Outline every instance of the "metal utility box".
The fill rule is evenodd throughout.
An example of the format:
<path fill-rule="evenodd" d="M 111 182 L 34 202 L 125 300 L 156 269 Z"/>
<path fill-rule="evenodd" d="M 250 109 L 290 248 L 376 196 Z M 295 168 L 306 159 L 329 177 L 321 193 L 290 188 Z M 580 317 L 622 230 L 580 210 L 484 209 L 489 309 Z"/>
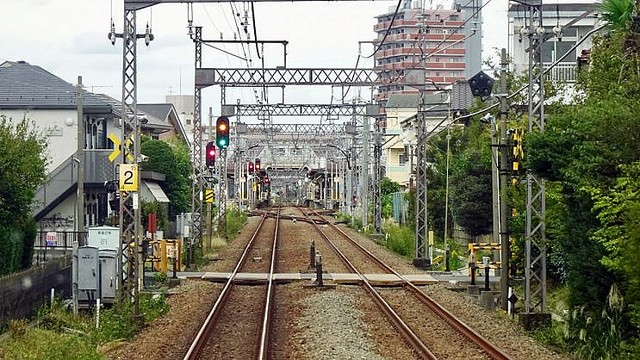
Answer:
<path fill-rule="evenodd" d="M 100 274 L 100 290 L 101 302 L 107 304 L 112 304 L 116 302 L 117 288 L 117 273 L 118 269 L 117 254 L 117 250 L 99 250 Z"/>
<path fill-rule="evenodd" d="M 87 244 L 90 246 L 96 247 L 101 250 L 117 250 L 120 243 L 120 235 L 118 227 L 102 226 L 98 227 L 87 228 L 88 235 Z"/>
<path fill-rule="evenodd" d="M 93 302 L 99 294 L 98 292 L 99 288 L 100 265 L 99 262 L 99 251 L 97 247 L 89 246 L 85 246 L 77 249 L 76 264 L 74 271 L 76 271 L 77 286 L 78 294 L 78 301 L 86 303 Z"/>

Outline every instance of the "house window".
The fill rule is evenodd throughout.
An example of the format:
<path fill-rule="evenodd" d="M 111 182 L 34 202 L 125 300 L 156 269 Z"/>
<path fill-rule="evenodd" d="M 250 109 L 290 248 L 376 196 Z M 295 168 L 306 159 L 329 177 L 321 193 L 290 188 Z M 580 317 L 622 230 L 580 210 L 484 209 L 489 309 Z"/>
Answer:
<path fill-rule="evenodd" d="M 398 160 L 399 166 L 405 166 L 408 161 L 408 157 L 406 153 L 400 153 L 398 157 Z"/>
<path fill-rule="evenodd" d="M 101 149 L 112 148 L 113 146 L 107 143 L 106 119 L 102 118 L 88 118 L 85 123 L 85 149 Z"/>

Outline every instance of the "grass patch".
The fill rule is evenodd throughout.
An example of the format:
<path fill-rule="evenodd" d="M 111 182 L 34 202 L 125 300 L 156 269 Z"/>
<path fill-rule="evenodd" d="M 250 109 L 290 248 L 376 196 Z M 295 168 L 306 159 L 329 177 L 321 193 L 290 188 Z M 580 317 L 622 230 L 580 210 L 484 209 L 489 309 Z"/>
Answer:
<path fill-rule="evenodd" d="M 163 295 L 140 294 L 140 317 L 135 316 L 133 304 L 128 303 L 101 311 L 99 329 L 95 325 L 95 318 L 91 312 L 83 312 L 77 316 L 63 306 L 61 302 L 57 301 L 50 307 L 43 307 L 38 312 L 34 326 L 28 326 L 26 320 L 11 321 L 9 328 L 10 337 L 0 343 L 0 359 L 59 359 L 63 360 L 72 359 L 102 359 L 103 355 L 97 349 L 108 343 L 122 339 L 131 339 L 143 325 L 168 312 L 169 308 Z"/>
<path fill-rule="evenodd" d="M 384 229 L 387 235 L 385 246 L 390 250 L 403 256 L 408 257 L 413 256 L 415 252 L 415 234 L 411 228 L 394 225 L 389 225 Z"/>
<path fill-rule="evenodd" d="M 244 225 L 247 221 L 247 217 L 246 213 L 236 209 L 227 211 L 226 216 L 226 238 L 230 240 L 231 239 L 235 238 L 238 232 Z"/>

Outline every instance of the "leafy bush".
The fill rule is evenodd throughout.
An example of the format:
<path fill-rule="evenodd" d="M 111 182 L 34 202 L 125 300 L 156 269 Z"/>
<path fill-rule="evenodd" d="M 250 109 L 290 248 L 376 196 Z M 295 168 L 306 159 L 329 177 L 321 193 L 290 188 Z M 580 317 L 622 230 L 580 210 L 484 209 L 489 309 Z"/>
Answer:
<path fill-rule="evenodd" d="M 395 225 L 390 225 L 384 229 L 388 237 L 385 243 L 385 246 L 392 251 L 399 254 L 403 256 L 412 256 L 415 252 L 415 235 L 412 229 L 407 227 L 402 227 Z"/>
<path fill-rule="evenodd" d="M 226 216 L 227 223 L 226 234 L 227 239 L 231 239 L 234 238 L 238 231 L 243 227 L 247 220 L 247 216 L 246 213 L 239 210 L 233 209 L 235 210 L 227 211 Z"/>

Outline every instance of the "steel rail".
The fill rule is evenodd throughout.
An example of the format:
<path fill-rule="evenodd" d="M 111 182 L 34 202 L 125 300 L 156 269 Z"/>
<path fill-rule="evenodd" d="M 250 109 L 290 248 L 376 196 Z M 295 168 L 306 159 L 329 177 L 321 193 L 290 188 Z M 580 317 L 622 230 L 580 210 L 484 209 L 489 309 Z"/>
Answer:
<path fill-rule="evenodd" d="M 263 215 L 255 231 L 246 246 L 241 256 L 213 306 L 203 324 L 196 335 L 191 345 L 183 359 L 186 360 L 195 360 L 200 358 L 200 355 L 206 343 L 211 331 L 221 312 L 221 310 L 229 297 L 234 280 L 240 269 L 245 263 L 253 243 L 264 224 L 267 217 Z"/>
<path fill-rule="evenodd" d="M 352 239 L 349 235 L 332 223 L 328 222 L 329 225 L 362 251 L 371 259 L 383 268 L 398 277 L 403 282 L 403 286 L 409 290 L 420 301 L 428 307 L 437 315 L 441 318 L 457 331 L 472 341 L 489 356 L 494 359 L 506 360 L 512 358 L 481 335 L 472 329 L 454 315 L 439 304 L 434 300 L 419 289 L 407 279 L 377 257 L 367 249 L 357 242 Z"/>
<path fill-rule="evenodd" d="M 271 304 L 273 299 L 274 285 L 273 287 L 276 261 L 276 254 L 279 232 L 279 222 L 281 209 L 277 207 L 276 222 L 272 248 L 270 268 L 267 281 L 267 291 L 263 317 L 258 359 L 262 360 L 267 359 L 268 353 L 269 334 L 270 330 L 272 315 L 272 308 Z"/>
<path fill-rule="evenodd" d="M 341 251 L 337 247 L 322 231 L 317 224 L 313 221 L 309 215 L 300 209 L 303 214 L 311 220 L 310 222 L 318 232 L 322 238 L 324 238 L 341 260 L 351 271 L 359 276 L 362 281 L 362 286 L 373 299 L 378 306 L 390 320 L 392 324 L 400 333 L 405 340 L 422 358 L 436 360 L 437 358 L 422 341 L 400 317 L 372 286 L 362 273 L 360 273 Z"/>

